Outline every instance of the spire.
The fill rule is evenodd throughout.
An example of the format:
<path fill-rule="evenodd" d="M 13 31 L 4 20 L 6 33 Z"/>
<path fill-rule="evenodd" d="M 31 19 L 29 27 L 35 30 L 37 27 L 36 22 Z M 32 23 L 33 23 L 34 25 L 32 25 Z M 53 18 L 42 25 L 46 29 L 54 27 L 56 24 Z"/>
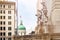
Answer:
<path fill-rule="evenodd" d="M 23 25 L 23 23 L 20 15 L 20 25 Z"/>
<path fill-rule="evenodd" d="M 22 20 L 21 19 L 21 15 L 20 18 L 20 25 L 18 27 L 18 34 L 21 35 L 21 36 L 26 34 L 26 29 L 24 25 L 23 24 Z"/>
<path fill-rule="evenodd" d="M 23 25 L 22 19 L 20 25 Z"/>

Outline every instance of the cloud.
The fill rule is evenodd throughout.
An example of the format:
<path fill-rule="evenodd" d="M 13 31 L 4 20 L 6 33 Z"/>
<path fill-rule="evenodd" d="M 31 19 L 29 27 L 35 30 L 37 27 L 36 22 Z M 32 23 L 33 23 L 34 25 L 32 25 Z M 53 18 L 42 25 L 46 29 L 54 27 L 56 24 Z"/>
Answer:
<path fill-rule="evenodd" d="M 37 0 L 18 0 L 18 21 L 19 22 L 18 25 L 20 24 L 20 15 L 22 15 L 22 18 L 24 26 L 26 27 L 27 33 L 31 32 L 33 29 L 34 31 L 34 29 L 36 25 L 36 15 L 35 17 L 36 11 L 36 4 Z M 12 1 L 17 1 L 17 0 L 9 0 Z"/>
<path fill-rule="evenodd" d="M 30 32 L 28 31 L 31 31 L 35 28 L 36 24 L 36 16 L 35 18 L 36 10 L 36 0 L 18 0 L 18 7 L 19 11 L 18 11 L 20 16 L 21 14 L 22 16 L 23 23 L 26 28 L 28 33 Z M 20 19 L 19 18 L 19 20 L 20 20 Z"/>

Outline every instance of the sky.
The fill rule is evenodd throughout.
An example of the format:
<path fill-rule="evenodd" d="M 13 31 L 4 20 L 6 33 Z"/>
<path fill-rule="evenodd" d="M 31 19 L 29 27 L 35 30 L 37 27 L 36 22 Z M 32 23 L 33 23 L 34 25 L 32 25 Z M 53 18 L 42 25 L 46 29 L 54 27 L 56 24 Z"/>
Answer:
<path fill-rule="evenodd" d="M 37 17 L 35 16 L 37 12 L 36 9 L 37 11 L 36 7 L 37 9 L 37 0 L 18 0 L 18 7 L 17 5 L 18 9 L 18 27 L 20 25 L 20 21 L 22 18 L 23 23 L 23 24 L 26 28 L 27 33 L 31 33 L 30 32 L 35 30 L 36 25 Z M 16 1 L 14 0 L 8 0 L 11 1 Z M 20 20 L 20 15 L 22 17 Z"/>

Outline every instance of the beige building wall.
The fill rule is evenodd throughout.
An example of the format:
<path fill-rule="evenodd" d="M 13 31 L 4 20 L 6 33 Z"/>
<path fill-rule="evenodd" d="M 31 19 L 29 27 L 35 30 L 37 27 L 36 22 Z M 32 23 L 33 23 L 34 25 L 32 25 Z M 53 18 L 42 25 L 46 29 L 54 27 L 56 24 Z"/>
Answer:
<path fill-rule="evenodd" d="M 1 1 L 8 1 L 6 0 L 0 0 Z"/>
<path fill-rule="evenodd" d="M 52 12 L 51 16 L 52 22 L 54 26 L 54 33 L 60 33 L 60 0 L 52 0 L 52 11 L 50 12 Z"/>
<path fill-rule="evenodd" d="M 41 10 L 42 6 L 41 4 L 42 0 L 38 0 L 37 3 L 37 9 Z"/>
<path fill-rule="evenodd" d="M 15 24 L 16 24 L 16 20 L 15 20 L 16 18 L 15 18 L 16 12 L 15 12 L 16 10 L 15 10 L 15 2 L 6 2 L 5 0 L 4 2 L 0 2 L 0 12 L 1 12 L 2 9 L 2 13 L 0 13 L 0 34 L 2 32 L 3 35 L 3 32 L 5 32 L 5 36 L 4 37 L 0 35 L 0 40 L 2 38 L 2 39 L 5 38 L 5 40 L 8 40 L 8 38 L 11 38 L 11 40 L 15 40 L 13 38 L 15 34 Z M 2 24 L 1 26 L 1 21 L 3 22 L 3 21 L 5 21 L 5 25 Z M 3 16 L 5 16 L 5 19 L 4 19 L 3 18 L 1 19 L 1 16 L 3 17 Z M 5 30 L 2 29 L 1 31 L 1 27 L 3 28 L 3 27 L 5 27 Z M 11 32 L 11 36 L 8 35 L 9 32 Z M 8 29 L 8 27 L 11 27 L 11 30 Z M 3 13 L 3 11 L 5 11 L 5 13 Z M 9 15 L 11 18 L 8 17 Z M 10 11 L 10 13 L 8 11 Z M 2 5 L 2 8 L 1 5 Z M 4 6 L 5 6 L 5 9 Z M 10 22 L 12 22 L 10 23 Z M 9 24 L 11 24 L 9 25 Z M 9 7 L 8 6 L 9 6 Z M 9 18 L 9 19 L 8 19 Z M 9 22 L 9 23 L 8 23 Z"/>
<path fill-rule="evenodd" d="M 60 33 L 59 29 L 60 30 L 60 0 L 45 0 L 46 6 L 48 11 L 47 13 L 48 14 L 48 22 L 51 26 L 47 28 L 50 28 L 52 30 L 53 33 Z M 44 1 L 44 0 L 38 0 L 38 2 L 37 2 L 37 13 L 39 16 L 40 12 L 38 10 L 41 10 L 42 6 L 41 3 L 42 1 Z M 36 30 L 38 30 L 38 31 L 35 32 L 39 32 L 39 30 L 38 29 L 40 28 L 38 26 L 41 26 L 39 25 L 40 24 L 39 21 L 37 20 L 37 24 L 38 24 L 38 26 L 36 27 Z M 39 17 L 37 16 L 37 17 Z M 38 18 L 37 19 L 38 19 Z"/>

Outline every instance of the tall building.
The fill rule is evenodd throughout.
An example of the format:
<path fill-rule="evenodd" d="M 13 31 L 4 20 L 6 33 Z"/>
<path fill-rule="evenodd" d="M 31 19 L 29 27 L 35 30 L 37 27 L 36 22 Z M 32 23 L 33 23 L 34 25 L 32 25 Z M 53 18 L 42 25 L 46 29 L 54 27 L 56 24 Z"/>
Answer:
<path fill-rule="evenodd" d="M 15 2 L 10 2 L 6 0 L 7 1 L 3 0 L 0 0 L 0 40 L 13 40 L 13 38 L 15 34 L 15 14 L 16 16 L 15 7 Z"/>
<path fill-rule="evenodd" d="M 54 33 L 60 33 L 60 0 L 52 0 L 52 4 L 51 13 L 51 18 L 53 25 L 53 29 L 54 27 L 53 32 Z"/>

